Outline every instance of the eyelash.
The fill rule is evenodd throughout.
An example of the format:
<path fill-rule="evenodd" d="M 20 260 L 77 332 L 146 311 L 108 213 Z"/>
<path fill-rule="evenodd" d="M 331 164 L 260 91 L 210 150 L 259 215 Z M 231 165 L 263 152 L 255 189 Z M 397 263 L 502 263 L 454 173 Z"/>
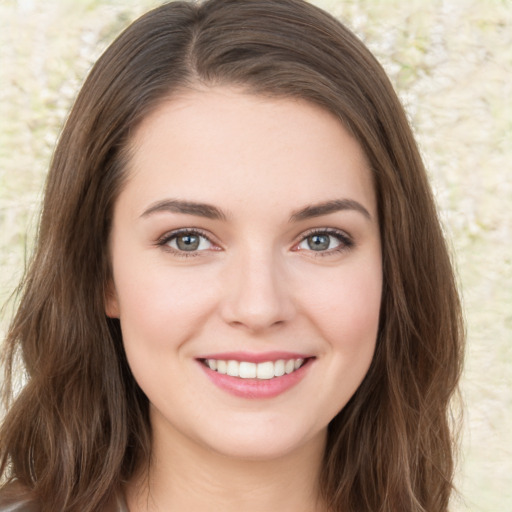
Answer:
<path fill-rule="evenodd" d="M 197 236 L 208 240 L 211 244 L 215 244 L 211 240 L 211 236 L 207 233 L 199 229 L 195 228 L 183 228 L 178 230 L 165 234 L 157 240 L 156 245 L 160 247 L 166 251 L 170 252 L 179 257 L 195 257 L 199 256 L 202 251 L 194 250 L 196 251 L 185 251 L 177 250 L 167 245 L 172 241 L 181 235 L 188 235 Z"/>
<path fill-rule="evenodd" d="M 354 242 L 351 237 L 342 231 L 331 228 L 324 228 L 322 229 L 316 229 L 309 231 L 302 235 L 300 239 L 293 247 L 297 247 L 311 236 L 320 235 L 325 235 L 336 238 L 340 243 L 337 247 L 323 251 L 319 251 L 309 250 L 308 252 L 312 253 L 313 257 L 323 257 L 341 253 L 350 249 L 354 246 Z M 198 257 L 202 251 L 197 250 L 188 251 L 177 250 L 167 245 L 172 241 L 181 235 L 187 235 L 198 236 L 204 238 L 214 245 L 209 234 L 197 228 L 184 228 L 165 234 L 156 241 L 156 245 L 169 252 L 179 257 Z"/>
<path fill-rule="evenodd" d="M 321 229 L 314 229 L 302 235 L 300 241 L 293 246 L 296 247 L 309 238 L 309 237 L 317 235 L 326 235 L 334 238 L 341 243 L 337 247 L 323 251 L 319 251 L 309 250 L 308 252 L 312 253 L 313 257 L 325 257 L 344 252 L 350 250 L 354 245 L 353 239 L 343 231 L 332 228 L 325 228 Z"/>

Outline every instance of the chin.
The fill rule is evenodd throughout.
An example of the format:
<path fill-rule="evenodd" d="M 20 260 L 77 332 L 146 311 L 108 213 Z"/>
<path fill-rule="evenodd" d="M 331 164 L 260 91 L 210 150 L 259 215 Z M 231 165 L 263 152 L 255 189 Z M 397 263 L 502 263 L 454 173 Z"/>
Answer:
<path fill-rule="evenodd" d="M 318 431 L 307 431 L 300 427 L 304 425 L 285 425 L 281 423 L 267 424 L 261 425 L 256 425 L 252 428 L 227 429 L 225 426 L 217 431 L 210 431 L 207 439 L 203 441 L 213 451 L 226 457 L 249 461 L 266 461 L 289 457 L 314 447 L 318 448 L 318 444 L 324 446 L 327 432 L 327 427 Z"/>

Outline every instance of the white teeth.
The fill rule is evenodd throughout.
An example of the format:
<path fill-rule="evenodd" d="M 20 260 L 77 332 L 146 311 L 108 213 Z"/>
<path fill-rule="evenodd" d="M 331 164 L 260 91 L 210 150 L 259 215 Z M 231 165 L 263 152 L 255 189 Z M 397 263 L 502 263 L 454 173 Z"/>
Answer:
<path fill-rule="evenodd" d="M 297 359 L 270 361 L 259 363 L 255 363 L 243 361 L 207 359 L 205 362 L 210 369 L 222 374 L 226 374 L 233 377 L 238 377 L 244 379 L 255 379 L 267 380 L 289 374 L 300 368 L 304 363 L 304 359 L 299 358 Z"/>
<path fill-rule="evenodd" d="M 226 374 L 227 372 L 227 362 L 223 360 L 218 360 L 217 363 L 217 371 L 222 374 Z"/>
<path fill-rule="evenodd" d="M 242 378 L 256 378 L 257 374 L 257 366 L 255 363 L 249 362 L 240 362 L 239 367 L 239 376 Z"/>
<path fill-rule="evenodd" d="M 257 378 L 260 379 L 270 379 L 274 377 L 274 363 L 270 362 L 264 362 L 262 363 L 258 363 L 257 368 Z"/>
<path fill-rule="evenodd" d="M 285 374 L 285 361 L 283 360 L 279 360 L 274 363 L 274 376 L 281 376 Z"/>
<path fill-rule="evenodd" d="M 229 375 L 234 377 L 238 377 L 239 375 L 239 365 L 238 361 L 230 360 L 227 363 L 227 372 L 226 370 L 227 375 Z"/>

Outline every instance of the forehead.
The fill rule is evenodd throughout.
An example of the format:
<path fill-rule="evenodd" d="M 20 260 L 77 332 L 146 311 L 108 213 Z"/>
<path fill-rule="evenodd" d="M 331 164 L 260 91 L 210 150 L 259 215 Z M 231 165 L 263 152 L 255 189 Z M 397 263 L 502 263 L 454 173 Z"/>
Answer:
<path fill-rule="evenodd" d="M 299 203 L 307 203 L 348 194 L 354 199 L 368 202 L 368 210 L 375 210 L 373 186 L 370 169 L 361 147 L 332 113 L 303 100 L 288 98 L 272 98 L 248 94 L 232 88 L 220 87 L 187 92 L 162 102 L 140 125 L 132 138 L 127 191 L 138 207 L 164 196 L 185 198 L 208 202 L 214 198 L 230 207 L 238 201 L 240 206 L 247 205 L 249 198 L 263 204 L 292 199 Z"/>

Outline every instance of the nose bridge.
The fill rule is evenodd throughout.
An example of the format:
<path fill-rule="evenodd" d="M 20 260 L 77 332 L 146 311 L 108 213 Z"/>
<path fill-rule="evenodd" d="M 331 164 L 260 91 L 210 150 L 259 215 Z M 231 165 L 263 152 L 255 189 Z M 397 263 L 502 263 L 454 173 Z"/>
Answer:
<path fill-rule="evenodd" d="M 225 284 L 223 311 L 224 319 L 232 325 L 242 326 L 252 331 L 257 331 L 283 323 L 290 319 L 293 312 L 291 297 L 280 256 L 269 247 L 255 249 L 254 246 L 250 246 L 233 255 L 227 270 L 228 274 Z"/>

